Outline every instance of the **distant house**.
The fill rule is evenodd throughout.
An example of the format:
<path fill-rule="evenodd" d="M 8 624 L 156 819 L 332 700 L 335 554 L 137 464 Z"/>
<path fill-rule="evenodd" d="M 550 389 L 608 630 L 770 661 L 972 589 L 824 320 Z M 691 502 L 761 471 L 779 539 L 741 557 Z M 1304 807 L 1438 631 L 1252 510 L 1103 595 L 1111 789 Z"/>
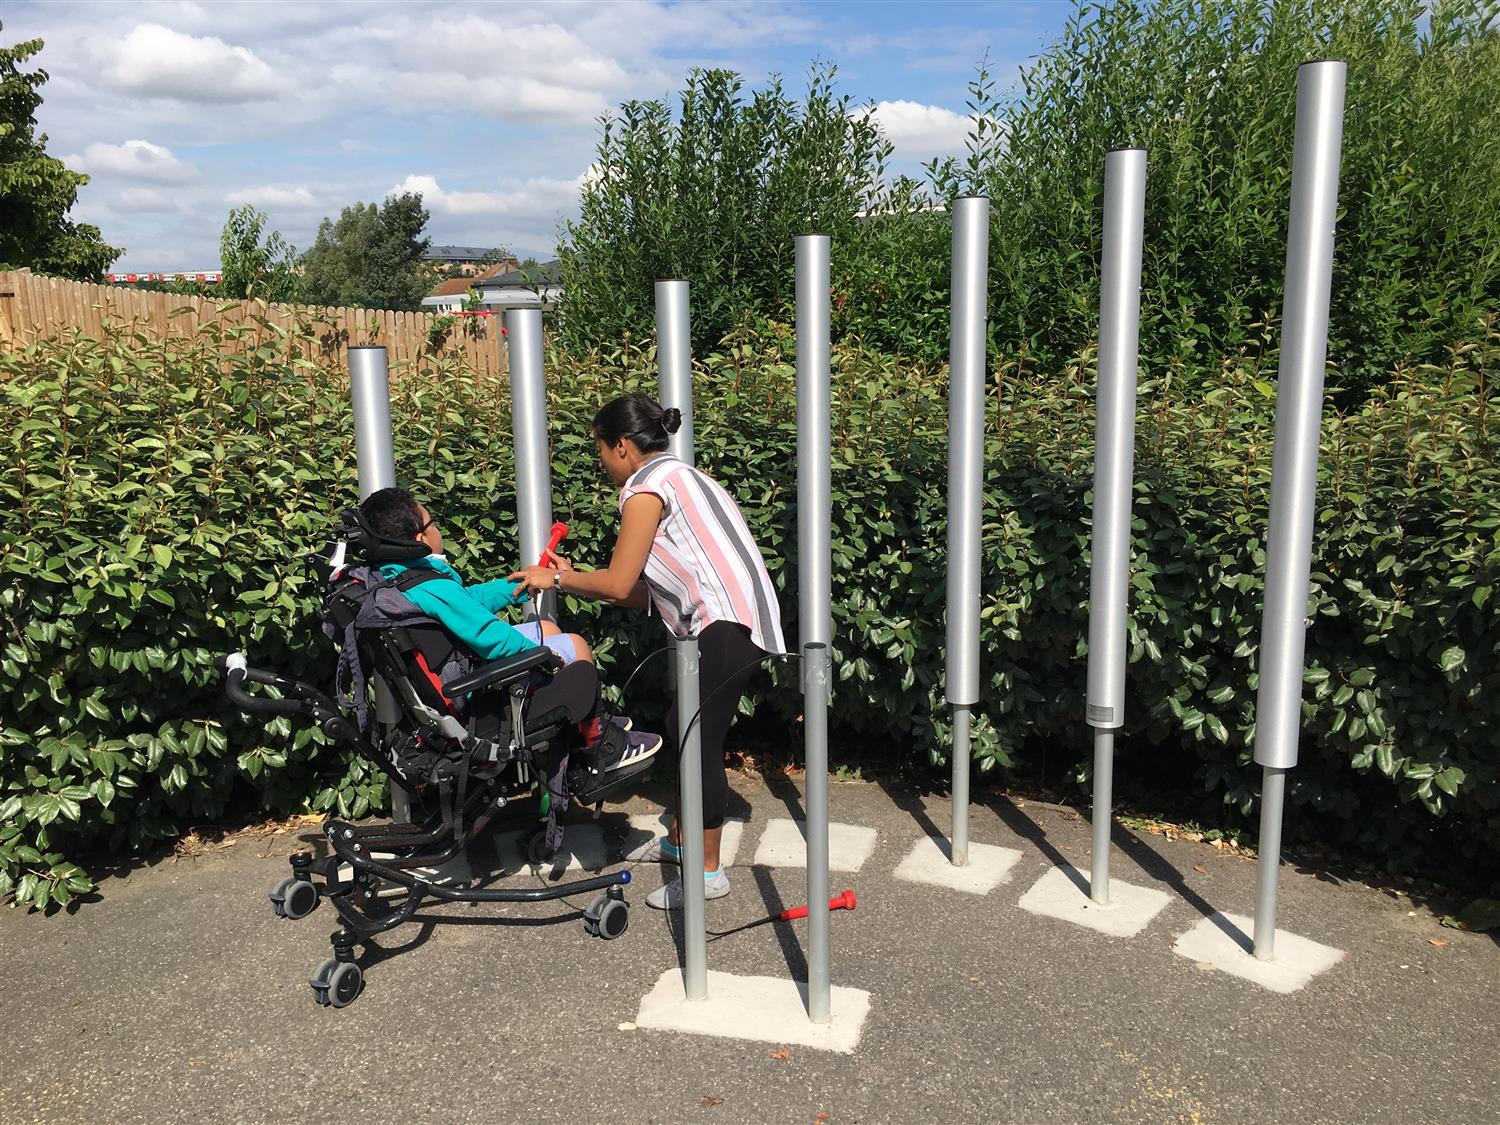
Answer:
<path fill-rule="evenodd" d="M 461 309 L 469 289 L 474 285 L 473 280 L 469 278 L 459 278 L 442 281 L 422 302 L 425 311 L 444 313 L 453 312 Z"/>
<path fill-rule="evenodd" d="M 466 289 L 472 287 L 478 292 L 480 309 L 491 311 L 513 308 L 539 307 L 545 309 L 553 307 L 561 296 L 561 264 L 554 260 L 537 266 L 493 271 L 490 275 L 471 279 L 460 279 Z M 443 303 L 453 298 L 440 294 L 442 287 L 423 301 L 424 309 L 457 308 L 457 303 L 450 306 Z M 462 302 L 461 290 L 456 301 Z"/>
<path fill-rule="evenodd" d="M 510 252 L 502 248 L 449 245 L 434 245 L 429 247 L 425 261 L 438 268 L 456 268 L 466 274 L 481 273 L 489 264 L 515 269 L 519 262 Z"/>
<path fill-rule="evenodd" d="M 561 298 L 561 263 L 556 259 L 536 266 L 496 273 L 475 282 L 482 306 L 497 309 L 524 307 L 551 308 Z"/>

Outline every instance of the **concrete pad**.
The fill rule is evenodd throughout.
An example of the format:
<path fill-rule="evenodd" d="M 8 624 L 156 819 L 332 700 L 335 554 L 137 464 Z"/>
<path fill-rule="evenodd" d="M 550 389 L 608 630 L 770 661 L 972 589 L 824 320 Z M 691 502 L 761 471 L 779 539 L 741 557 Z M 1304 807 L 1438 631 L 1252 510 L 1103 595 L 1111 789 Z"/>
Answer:
<path fill-rule="evenodd" d="M 636 814 L 629 817 L 630 828 L 620 854 L 627 854 L 633 849 L 645 843 L 651 838 L 665 835 L 671 823 L 671 818 L 666 812 L 656 814 Z M 725 818 L 720 846 L 721 866 L 726 867 L 733 865 L 742 838 L 745 820 L 736 818 Z"/>
<path fill-rule="evenodd" d="M 1140 932 L 1171 900 L 1171 895 L 1158 889 L 1136 886 L 1111 877 L 1109 888 L 1109 904 L 1101 905 L 1093 902 L 1088 893 L 1089 877 L 1075 868 L 1053 867 L 1018 902 L 1020 909 L 1087 927 L 1111 936 L 1130 937 Z"/>
<path fill-rule="evenodd" d="M 1175 953 L 1199 963 L 1205 963 L 1278 993 L 1291 993 L 1303 987 L 1316 975 L 1330 968 L 1346 956 L 1347 952 L 1277 929 L 1274 938 L 1274 957 L 1264 962 L 1253 956 L 1253 918 L 1217 912 L 1171 943 Z"/>
<path fill-rule="evenodd" d="M 895 878 L 905 881 L 928 884 L 982 896 L 1008 879 L 1014 866 L 1023 857 L 1020 850 L 970 842 L 969 863 L 961 867 L 952 865 L 950 842 L 944 837 L 927 836 L 919 840 L 894 871 Z"/>
<path fill-rule="evenodd" d="M 602 826 L 595 823 L 566 825 L 563 843 L 558 853 L 542 866 L 543 871 L 601 871 L 612 863 Z M 495 841 L 496 850 L 505 871 L 520 870 L 530 866 L 525 853 L 526 846 L 536 829 L 529 829 L 522 832 L 509 832 L 497 837 Z"/>
<path fill-rule="evenodd" d="M 806 868 L 805 821 L 777 818 L 769 821 L 763 833 L 753 863 L 760 866 Z M 831 871 L 858 871 L 873 853 L 878 834 L 875 828 L 831 822 L 828 827 L 829 867 Z"/>
<path fill-rule="evenodd" d="M 869 992 L 835 985 L 830 990 L 830 1024 L 813 1024 L 807 1016 L 807 982 L 761 976 L 741 976 L 709 970 L 707 974 L 708 998 L 691 1002 L 686 999 L 681 969 L 673 968 L 662 974 L 652 991 L 642 999 L 635 1021 L 637 1027 L 681 1032 L 692 1034 L 802 1046 L 850 1055 L 857 1047 L 870 1004 Z"/>

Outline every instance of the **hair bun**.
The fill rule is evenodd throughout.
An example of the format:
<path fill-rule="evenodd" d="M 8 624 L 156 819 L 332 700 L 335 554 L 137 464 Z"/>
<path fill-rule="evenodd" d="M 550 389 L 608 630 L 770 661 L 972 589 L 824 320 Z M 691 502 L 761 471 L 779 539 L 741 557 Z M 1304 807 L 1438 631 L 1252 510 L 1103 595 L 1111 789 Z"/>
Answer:
<path fill-rule="evenodd" d="M 661 426 L 667 434 L 675 434 L 680 429 L 682 422 L 682 414 L 680 409 L 672 407 L 663 410 L 661 418 Z"/>

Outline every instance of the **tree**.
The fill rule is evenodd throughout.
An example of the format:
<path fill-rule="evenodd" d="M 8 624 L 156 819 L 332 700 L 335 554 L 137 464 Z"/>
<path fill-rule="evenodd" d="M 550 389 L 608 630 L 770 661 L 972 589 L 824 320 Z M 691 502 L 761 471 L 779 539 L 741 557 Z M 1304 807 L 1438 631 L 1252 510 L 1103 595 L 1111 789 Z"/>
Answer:
<path fill-rule="evenodd" d="M 806 96 L 799 102 L 784 94 L 779 78 L 747 98 L 740 75 L 724 70 L 694 70 L 681 94 L 677 115 L 665 101 L 630 101 L 604 120 L 593 173 L 584 184 L 578 221 L 567 224 L 562 248 L 563 334 L 572 345 L 586 347 L 628 332 L 641 336 L 653 331 L 653 278 L 681 277 L 694 285 L 693 333 L 697 346 L 715 343 L 750 310 L 777 309 L 793 293 L 794 236 L 811 230 L 831 235 L 836 255 L 843 255 L 861 239 L 859 216 L 879 198 L 890 148 L 874 121 L 833 91 L 834 68 L 813 66 Z"/>
<path fill-rule="evenodd" d="M 248 204 L 230 212 L 222 232 L 220 258 L 221 280 L 214 293 L 231 298 L 255 297 L 274 302 L 293 302 L 300 299 L 301 280 L 298 274 L 296 250 L 275 230 L 261 240 L 268 217 Z"/>
<path fill-rule="evenodd" d="M 431 272 L 422 264 L 431 240 L 423 235 L 430 214 L 423 208 L 421 194 L 405 193 L 387 197 L 382 205 L 358 203 L 343 209 L 336 223 L 326 217 L 320 225 L 314 245 L 302 258 L 304 298 L 311 303 L 344 307 L 417 310 L 431 286 Z"/>
<path fill-rule="evenodd" d="M 35 134 L 35 111 L 43 100 L 38 90 L 49 78 L 44 70 L 24 71 L 20 66 L 42 49 L 43 40 L 35 39 L 0 48 L 0 269 L 29 268 L 39 273 L 81 280 L 98 279 L 124 250 L 105 244 L 97 226 L 72 222 L 68 217 L 80 187 L 89 182 L 89 177 L 72 171 L 45 151 L 48 136 Z"/>

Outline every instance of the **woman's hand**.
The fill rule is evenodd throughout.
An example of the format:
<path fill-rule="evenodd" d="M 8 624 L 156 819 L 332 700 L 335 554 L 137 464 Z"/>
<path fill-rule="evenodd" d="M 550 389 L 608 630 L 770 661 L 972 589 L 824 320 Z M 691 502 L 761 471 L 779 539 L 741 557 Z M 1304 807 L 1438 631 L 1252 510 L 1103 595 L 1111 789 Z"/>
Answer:
<path fill-rule="evenodd" d="M 559 569 L 567 569 L 571 571 L 571 567 L 564 568 L 557 568 L 542 566 L 531 566 L 508 575 L 508 580 L 512 582 L 519 582 L 532 592 L 543 592 L 553 589 L 556 581 L 555 575 Z"/>
<path fill-rule="evenodd" d="M 542 565 L 523 568 L 507 576 L 512 583 L 518 582 L 528 590 L 541 593 L 557 588 L 557 575 L 563 575 L 560 591 L 570 597 L 601 600 L 622 604 L 637 605 L 640 597 L 638 588 L 662 515 L 662 500 L 654 494 L 640 493 L 628 499 L 623 507 L 621 529 L 608 568 L 585 571 L 576 571 L 568 560 L 551 556 L 557 567 Z"/>
<path fill-rule="evenodd" d="M 571 572 L 575 569 L 569 560 L 558 555 L 549 553 L 548 557 L 552 559 L 556 569 L 566 572 Z"/>

